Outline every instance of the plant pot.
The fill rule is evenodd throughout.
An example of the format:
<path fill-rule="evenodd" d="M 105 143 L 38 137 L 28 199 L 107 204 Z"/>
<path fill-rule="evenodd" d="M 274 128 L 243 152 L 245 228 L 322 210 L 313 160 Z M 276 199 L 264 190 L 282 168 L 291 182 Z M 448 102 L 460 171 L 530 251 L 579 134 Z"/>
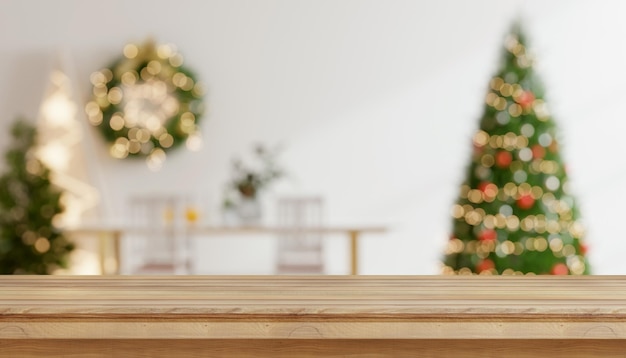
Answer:
<path fill-rule="evenodd" d="M 259 201 L 256 197 L 250 198 L 246 197 L 242 197 L 237 207 L 237 212 L 242 224 L 247 225 L 260 223 L 262 217 L 262 213 L 261 206 Z"/>

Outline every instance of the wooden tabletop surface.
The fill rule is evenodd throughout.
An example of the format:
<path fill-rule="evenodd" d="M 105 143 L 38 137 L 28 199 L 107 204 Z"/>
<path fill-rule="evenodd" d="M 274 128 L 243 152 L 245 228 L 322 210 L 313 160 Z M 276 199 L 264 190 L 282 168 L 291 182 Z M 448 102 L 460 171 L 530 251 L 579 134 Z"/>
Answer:
<path fill-rule="evenodd" d="M 570 315 L 584 317 L 606 315 L 626 318 L 626 277 L 614 276 L 557 277 L 553 276 L 520 277 L 510 276 L 486 277 L 418 276 L 130 276 L 1 276 L 0 281 L 0 312 L 3 316 L 18 314 L 62 314 L 159 313 L 242 316 L 268 313 L 281 316 L 302 315 L 343 316 L 395 315 L 401 317 L 414 314 L 434 316 L 452 313 L 465 316 L 506 314 L 510 315 L 537 316 L 566 313 Z"/>
<path fill-rule="evenodd" d="M 626 344 L 626 278 L 618 276 L 554 277 L 330 276 L 274 276 L 104 277 L 6 276 L 0 278 L 0 357 L 190 357 L 290 358 L 295 357 L 469 357 L 562 358 L 623 357 Z"/>
<path fill-rule="evenodd" d="M 179 338 L 339 338 L 352 339 L 375 338 L 442 338 L 457 339 L 476 338 L 486 334 L 495 339 L 569 338 L 613 338 L 626 339 L 626 278 L 621 276 L 558 277 L 551 276 L 527 277 L 363 276 L 171 276 L 166 277 L 106 276 L 5 276 L 0 279 L 0 338 L 65 338 L 77 336 L 84 338 L 166 338 L 173 334 Z"/>

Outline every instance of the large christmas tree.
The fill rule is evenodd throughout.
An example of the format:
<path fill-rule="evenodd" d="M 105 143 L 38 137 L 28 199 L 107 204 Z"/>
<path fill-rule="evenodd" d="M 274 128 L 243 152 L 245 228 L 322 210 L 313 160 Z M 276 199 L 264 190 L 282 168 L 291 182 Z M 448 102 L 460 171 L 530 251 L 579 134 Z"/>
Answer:
<path fill-rule="evenodd" d="M 561 157 L 556 127 L 544 99 L 544 91 L 533 68 L 533 57 L 527 50 L 525 38 L 518 24 L 505 39 L 505 48 L 501 70 L 490 80 L 483 117 L 480 121 L 480 127 L 473 137 L 473 151 L 470 164 L 457 202 L 453 207 L 453 232 L 446 248 L 444 274 L 587 274 L 590 270 L 585 258 L 585 247 L 582 241 L 584 233 L 575 201 L 569 190 L 566 168 Z"/>
<path fill-rule="evenodd" d="M 6 155 L 7 172 L 0 177 L 0 274 L 50 274 L 59 268 L 66 267 L 68 254 L 74 246 L 53 226 L 53 219 L 63 211 L 60 200 L 61 192 L 50 183 L 50 171 L 33 154 L 36 137 L 36 131 L 34 127 L 23 120 L 17 120 L 14 124 L 12 130 L 13 142 Z"/>

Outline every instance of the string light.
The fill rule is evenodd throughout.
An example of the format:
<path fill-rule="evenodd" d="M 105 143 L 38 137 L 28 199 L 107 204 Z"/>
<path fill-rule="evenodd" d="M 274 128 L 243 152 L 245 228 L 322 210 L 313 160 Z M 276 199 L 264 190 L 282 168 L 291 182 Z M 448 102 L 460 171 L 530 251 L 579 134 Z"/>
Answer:
<path fill-rule="evenodd" d="M 69 75 L 60 67 L 50 72 L 49 85 L 40 108 L 38 123 L 38 147 L 34 155 L 51 171 L 50 180 L 58 187 L 62 189 L 63 193 L 61 200 L 64 206 L 64 212 L 52 218 L 53 224 L 59 227 L 79 224 L 85 213 L 97 205 L 99 198 L 98 190 L 89 184 L 89 179 L 82 169 L 84 164 L 82 140 L 83 132 L 77 117 L 78 107 L 74 98 L 75 93 Z M 45 253 L 51 248 L 48 239 L 36 241 L 27 233 L 29 243 L 40 253 Z M 33 174 L 42 175 L 42 169 L 36 160 L 28 160 L 26 169 Z M 104 74 L 100 77 L 95 75 L 90 78 L 91 82 L 99 83 L 107 78 Z M 98 111 L 97 106 L 89 105 L 85 110 L 92 111 Z M 100 116 L 94 115 L 93 121 L 101 120 Z M 43 206 L 40 214 L 47 215 L 46 210 Z"/>

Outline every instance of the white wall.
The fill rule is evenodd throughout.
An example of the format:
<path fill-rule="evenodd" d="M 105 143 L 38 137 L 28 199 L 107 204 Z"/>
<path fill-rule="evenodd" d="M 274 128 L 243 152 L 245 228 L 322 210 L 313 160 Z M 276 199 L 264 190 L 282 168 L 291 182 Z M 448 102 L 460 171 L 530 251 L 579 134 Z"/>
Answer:
<path fill-rule="evenodd" d="M 626 123 L 620 101 L 626 91 L 626 51 L 624 45 L 626 5 L 618 1 L 557 1 L 447 0 L 441 1 L 387 0 L 209 0 L 153 1 L 5 0 L 0 3 L 0 128 L 6 128 L 18 113 L 35 119 L 54 55 L 60 50 L 73 56 L 77 83 L 85 100 L 89 93 L 88 74 L 110 63 L 128 41 L 142 41 L 150 36 L 161 42 L 174 42 L 207 86 L 209 110 L 202 127 L 205 144 L 200 152 L 173 152 L 160 172 L 152 173 L 140 162 L 116 161 L 105 156 L 103 143 L 94 136 L 99 153 L 90 164 L 102 173 L 97 179 L 107 201 L 108 219 L 123 211 L 126 196 L 139 192 L 174 192 L 195 194 L 215 221 L 222 185 L 227 179 L 230 158 L 248 150 L 252 142 L 284 143 L 287 149 L 282 158 L 293 177 L 275 188 L 274 193 L 312 193 L 325 195 L 330 222 L 389 224 L 393 230 L 387 235 L 372 235 L 362 241 L 362 272 L 368 274 L 437 274 L 437 262 L 450 228 L 449 211 L 469 157 L 470 137 L 477 126 L 487 82 L 497 67 L 503 35 L 517 15 L 524 19 L 548 92 L 548 101 L 562 130 L 571 176 L 589 229 L 590 257 L 596 274 L 626 273 L 626 264 L 619 255 L 626 247 L 623 237 L 622 203 L 626 201 L 626 166 L 620 152 Z M 202 273 L 271 273 L 271 241 L 217 240 L 199 242 L 198 252 L 204 253 Z M 329 240 L 330 272 L 346 273 L 347 242 L 333 238 Z M 0 151 L 4 148 L 9 136 L 0 131 Z"/>

